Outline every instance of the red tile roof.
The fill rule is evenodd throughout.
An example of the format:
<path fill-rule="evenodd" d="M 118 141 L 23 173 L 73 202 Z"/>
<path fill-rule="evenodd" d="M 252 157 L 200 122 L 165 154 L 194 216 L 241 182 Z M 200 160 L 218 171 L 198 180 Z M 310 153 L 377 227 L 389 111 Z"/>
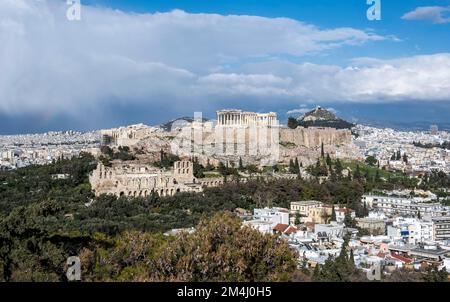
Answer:
<path fill-rule="evenodd" d="M 395 254 L 391 254 L 390 256 L 395 259 L 399 260 L 405 263 L 411 263 L 412 261 L 412 259 L 399 255 Z"/>
<path fill-rule="evenodd" d="M 286 234 L 290 234 L 295 233 L 297 232 L 297 228 L 293 227 L 294 226 L 289 226 L 289 228 L 288 228 L 283 232 Z"/>
<path fill-rule="evenodd" d="M 297 232 L 297 228 L 290 226 L 286 224 L 278 224 L 272 229 L 275 231 L 280 232 L 286 234 L 290 234 L 295 233 Z"/>
<path fill-rule="evenodd" d="M 282 233 L 290 226 L 286 224 L 278 224 L 272 229 L 279 232 L 283 232 Z"/>

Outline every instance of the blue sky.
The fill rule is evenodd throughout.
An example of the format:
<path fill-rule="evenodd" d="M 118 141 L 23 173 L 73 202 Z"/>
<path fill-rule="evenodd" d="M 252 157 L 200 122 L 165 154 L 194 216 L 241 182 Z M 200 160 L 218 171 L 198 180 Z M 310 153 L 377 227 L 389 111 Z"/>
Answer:
<path fill-rule="evenodd" d="M 66 17 L 67 3 L 61 0 L 0 0 L 0 46 L 0 64 L 4 70 L 0 78 L 0 133 L 17 133 L 64 129 L 88 130 L 137 123 L 156 124 L 175 117 L 192 115 L 194 111 L 202 111 L 207 117 L 214 117 L 214 111 L 227 106 L 256 111 L 277 111 L 282 120 L 287 118 L 286 112 L 313 107 L 318 104 L 335 109 L 340 116 L 356 121 L 380 125 L 422 127 L 435 123 L 449 128 L 450 104 L 450 0 L 381 0 L 381 21 L 368 21 L 366 0 L 158 0 L 82 0 L 81 20 L 69 22 Z"/>
<path fill-rule="evenodd" d="M 96 6 L 102 6 L 132 12 L 143 13 L 166 12 L 175 9 L 181 9 L 191 13 L 213 13 L 227 15 L 231 14 L 240 15 L 255 15 L 273 18 L 280 17 L 290 18 L 316 25 L 323 28 L 346 27 L 351 27 L 363 29 L 372 29 L 378 33 L 386 35 L 392 35 L 397 37 L 402 41 L 397 43 L 388 42 L 379 44 L 374 43 L 351 49 L 341 49 L 333 53 L 332 60 L 347 60 L 357 56 L 365 56 L 383 58 L 394 58 L 402 56 L 448 52 L 450 48 L 450 29 L 448 25 L 437 25 L 427 21 L 421 21 L 413 22 L 400 19 L 404 14 L 422 6 L 450 6 L 450 0 L 382 0 L 382 21 L 369 21 L 366 16 L 368 6 L 364 0 L 223 0 L 84 0 L 83 3 Z"/>

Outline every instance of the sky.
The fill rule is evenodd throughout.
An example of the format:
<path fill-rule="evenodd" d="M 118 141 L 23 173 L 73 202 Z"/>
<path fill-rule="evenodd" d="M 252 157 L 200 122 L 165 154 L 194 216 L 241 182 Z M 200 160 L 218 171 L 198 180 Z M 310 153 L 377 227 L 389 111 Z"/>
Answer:
<path fill-rule="evenodd" d="M 60 0 L 0 0 L 0 134 L 40 132 L 51 130 L 87 130 L 120 126 L 135 123 L 158 124 L 179 116 L 192 116 L 195 111 L 201 111 L 205 117 L 214 118 L 216 109 L 235 108 L 260 112 L 276 111 L 281 121 L 320 105 L 351 121 L 400 128 L 428 128 L 430 124 L 437 124 L 443 129 L 450 129 L 450 0 L 430 1 L 408 0 L 381 0 L 381 20 L 368 20 L 366 0 L 213 0 L 148 0 L 81 0 L 80 20 L 68 20 L 67 11 L 77 7 Z"/>

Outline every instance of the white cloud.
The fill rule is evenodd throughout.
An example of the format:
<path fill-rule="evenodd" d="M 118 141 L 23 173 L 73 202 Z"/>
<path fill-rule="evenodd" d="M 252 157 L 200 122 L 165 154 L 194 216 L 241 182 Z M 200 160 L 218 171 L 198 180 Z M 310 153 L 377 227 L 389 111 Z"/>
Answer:
<path fill-rule="evenodd" d="M 247 58 L 285 54 L 298 56 L 344 46 L 386 39 L 376 34 L 351 28 L 320 29 L 312 25 L 285 18 L 267 18 L 255 16 L 226 16 L 214 14 L 191 14 L 178 10 L 166 13 L 144 14 L 127 13 L 105 8 L 82 6 L 80 22 L 69 22 L 66 18 L 67 6 L 64 1 L 42 0 L 38 1 L 20 0 L 1 0 L 0 5 L 0 96 L 0 112 L 15 112 L 39 110 L 44 106 L 57 110 L 71 111 L 115 99 L 147 101 L 160 101 L 162 97 L 172 98 L 202 95 L 200 84 L 208 86 L 205 91 L 211 93 L 225 90 L 250 94 L 289 94 L 287 79 L 279 79 L 271 75 L 250 75 L 246 76 L 211 74 L 220 70 L 220 66 Z"/>
<path fill-rule="evenodd" d="M 371 32 L 350 28 L 321 29 L 312 25 L 285 18 L 266 18 L 254 16 L 225 16 L 214 14 L 191 14 L 178 10 L 166 13 L 144 14 L 127 13 L 104 8 L 82 6 L 80 22 L 68 22 L 65 2 L 58 1 L 0 0 L 0 113 L 33 112 L 47 110 L 69 113 L 90 110 L 108 102 L 158 104 L 165 102 L 173 106 L 186 106 L 190 104 L 207 104 L 212 101 L 251 99 L 260 102 L 300 102 L 317 103 L 327 101 L 371 101 L 395 99 L 450 99 L 449 53 L 390 61 L 370 60 L 352 63 L 351 68 L 306 63 L 296 64 L 278 59 L 284 55 L 299 56 L 326 51 L 338 47 L 388 39 Z M 244 63 L 256 58 L 258 63 Z M 222 66 L 230 66 L 225 73 Z"/>
<path fill-rule="evenodd" d="M 425 7 L 418 7 L 414 10 L 403 15 L 401 19 L 408 20 L 427 20 L 432 22 L 436 24 L 442 24 L 450 22 L 450 17 L 447 15 L 450 11 L 450 7 L 432 6 Z"/>
<path fill-rule="evenodd" d="M 299 106 L 302 108 L 294 109 L 290 110 L 285 113 L 289 116 L 300 116 L 315 109 L 315 107 L 307 108 L 304 107 L 307 106 L 303 104 Z M 327 110 L 333 113 L 333 114 L 337 114 L 338 112 L 337 110 L 331 107 L 327 107 L 329 108 L 324 108 Z"/>
<path fill-rule="evenodd" d="M 286 113 L 288 116 L 297 115 L 301 115 L 306 113 L 312 110 L 313 109 L 303 108 L 299 108 L 297 109 L 293 109 L 286 112 Z"/>
<path fill-rule="evenodd" d="M 421 100 L 426 101 L 431 100 L 435 101 L 450 100 L 450 53 L 443 53 L 434 55 L 416 56 L 393 60 L 384 60 L 365 58 L 353 61 L 353 65 L 346 67 L 327 65 L 320 65 L 308 63 L 300 64 L 278 61 L 274 61 L 244 66 L 244 70 L 248 73 L 261 73 L 265 70 L 271 70 L 273 75 L 292 78 L 287 91 L 300 102 L 314 103 L 332 101 L 376 102 L 393 100 L 397 101 L 406 100 Z"/>

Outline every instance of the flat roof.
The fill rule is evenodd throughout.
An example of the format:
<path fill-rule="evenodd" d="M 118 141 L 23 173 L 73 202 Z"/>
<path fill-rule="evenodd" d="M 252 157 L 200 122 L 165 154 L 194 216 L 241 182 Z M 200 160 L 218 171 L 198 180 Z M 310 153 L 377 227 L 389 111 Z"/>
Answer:
<path fill-rule="evenodd" d="M 314 200 L 308 200 L 304 201 L 294 201 L 290 203 L 293 204 L 300 205 L 304 205 L 313 204 L 322 203 L 322 202 Z"/>
<path fill-rule="evenodd" d="M 410 253 L 423 253 L 435 255 L 443 255 L 449 253 L 450 253 L 450 251 L 440 248 L 433 249 L 429 249 L 418 247 L 410 250 Z"/>

